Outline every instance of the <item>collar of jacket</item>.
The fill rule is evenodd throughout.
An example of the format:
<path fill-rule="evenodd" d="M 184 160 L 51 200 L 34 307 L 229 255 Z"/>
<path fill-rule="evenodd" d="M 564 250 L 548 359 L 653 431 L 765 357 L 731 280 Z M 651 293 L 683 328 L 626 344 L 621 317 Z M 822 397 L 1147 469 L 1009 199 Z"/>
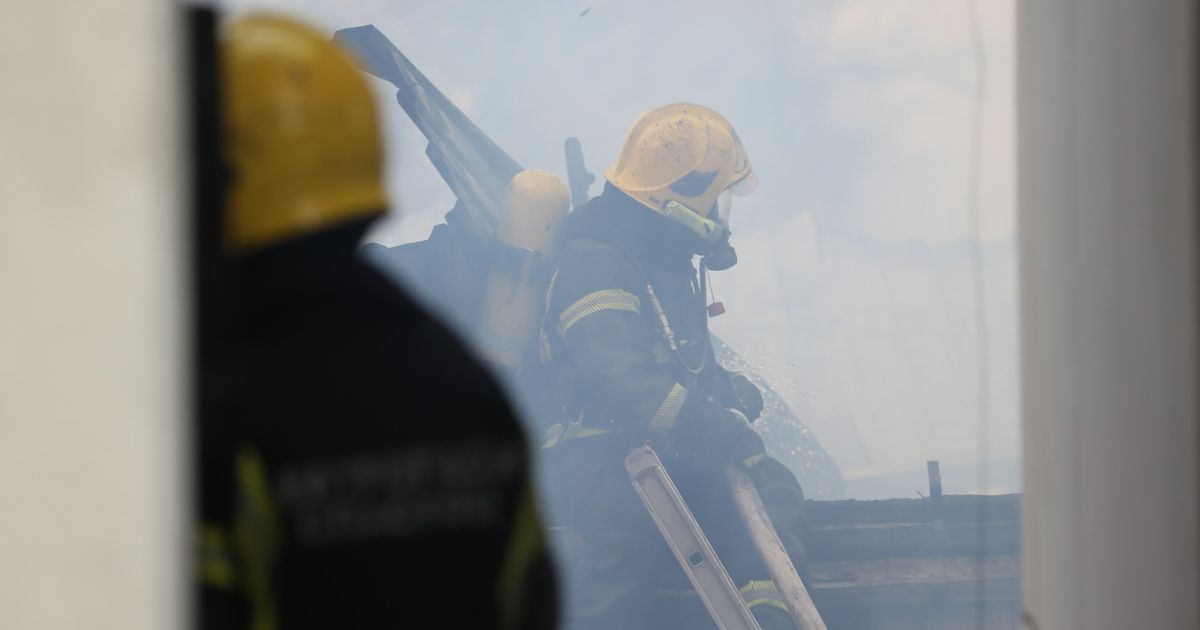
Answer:
<path fill-rule="evenodd" d="M 569 214 L 563 225 L 563 233 L 566 241 L 576 238 L 590 238 L 615 245 L 626 250 L 645 266 L 682 267 L 692 270 L 692 259 L 697 255 L 695 239 L 681 226 L 654 212 L 615 188 L 607 182 L 603 193 Z"/>
<path fill-rule="evenodd" d="M 356 220 L 279 243 L 236 259 L 236 294 L 243 305 L 253 311 L 271 307 L 290 296 L 319 293 L 330 287 L 354 284 L 365 267 L 357 255 L 357 249 L 372 220 Z"/>

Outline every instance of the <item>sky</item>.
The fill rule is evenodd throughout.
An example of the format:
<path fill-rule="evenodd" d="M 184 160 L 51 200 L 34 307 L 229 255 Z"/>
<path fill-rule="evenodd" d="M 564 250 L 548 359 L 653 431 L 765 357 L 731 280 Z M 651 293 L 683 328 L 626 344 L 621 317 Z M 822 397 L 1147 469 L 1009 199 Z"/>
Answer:
<path fill-rule="evenodd" d="M 1013 0 L 976 0 L 986 64 L 979 66 L 972 52 L 969 0 L 754 0 L 738 3 L 618 0 L 546 0 L 403 2 L 392 0 L 226 0 L 232 9 L 279 9 L 307 17 L 328 31 L 372 22 L 485 131 L 526 168 L 545 168 L 566 176 L 561 146 L 566 136 L 579 136 L 589 169 L 600 175 L 615 157 L 630 122 L 649 107 L 679 101 L 699 102 L 725 114 L 738 130 L 761 182 L 756 194 L 735 201 L 732 228 L 741 263 L 713 277 L 714 289 L 729 311 L 712 322 L 713 329 L 770 379 L 837 461 L 853 497 L 912 496 L 925 489 L 925 461 L 940 460 L 947 492 L 1016 492 L 1019 482 L 1014 193 Z M 455 201 L 423 154 L 425 141 L 395 104 L 390 86 L 373 80 L 385 119 L 389 154 L 388 185 L 399 210 L 372 237 L 389 245 L 423 239 Z M 980 383 L 970 250 L 968 185 L 976 85 L 984 80 L 980 139 L 979 212 L 987 367 L 987 431 L 982 430 L 976 402 Z M 987 481 L 977 473 L 981 453 L 988 463 Z"/>

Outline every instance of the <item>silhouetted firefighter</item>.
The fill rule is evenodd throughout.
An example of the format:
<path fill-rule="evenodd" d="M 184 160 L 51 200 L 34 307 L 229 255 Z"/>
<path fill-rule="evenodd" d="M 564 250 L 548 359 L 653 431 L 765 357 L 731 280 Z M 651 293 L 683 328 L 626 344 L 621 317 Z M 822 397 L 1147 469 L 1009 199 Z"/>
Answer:
<path fill-rule="evenodd" d="M 531 490 L 527 442 L 492 379 L 447 332 L 384 277 L 358 260 L 355 251 L 369 224 L 387 208 L 381 177 L 383 155 L 372 97 L 361 74 L 325 36 L 286 18 L 251 15 L 226 25 L 217 48 L 219 79 L 208 86 L 219 95 L 219 148 L 201 139 L 198 155 L 223 162 L 228 186 L 215 181 L 222 169 L 201 167 L 200 238 L 200 357 L 198 381 L 200 455 L 198 553 L 200 628 L 551 628 L 555 619 L 555 587 Z"/>

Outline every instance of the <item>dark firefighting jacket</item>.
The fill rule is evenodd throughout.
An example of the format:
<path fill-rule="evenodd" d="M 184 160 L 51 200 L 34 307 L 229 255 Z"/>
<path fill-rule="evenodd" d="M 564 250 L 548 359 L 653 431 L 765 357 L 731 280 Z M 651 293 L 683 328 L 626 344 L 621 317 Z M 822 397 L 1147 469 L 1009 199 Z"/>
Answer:
<path fill-rule="evenodd" d="M 237 262 L 229 329 L 206 349 L 200 376 L 199 570 L 202 585 L 199 606 L 201 628 L 548 628 L 554 625 L 555 588 L 530 490 L 527 444 L 510 409 L 491 379 L 449 334 L 394 286 L 353 256 L 364 225 L 352 225 L 271 247 Z"/>
<path fill-rule="evenodd" d="M 687 614 L 676 604 L 653 610 L 637 603 L 681 575 L 630 485 L 622 463 L 631 448 L 651 441 L 761 624 L 773 614 L 789 627 L 785 606 L 759 560 L 726 489 L 721 464 L 737 462 L 747 466 L 787 546 L 797 560 L 803 549 L 793 534 L 802 528 L 803 495 L 793 474 L 775 460 L 764 456 L 762 440 L 731 408 L 754 420 L 762 410 L 761 396 L 749 382 L 720 368 L 708 343 L 706 298 L 695 265 L 695 245 L 686 231 L 608 185 L 604 193 L 570 214 L 562 227 L 561 246 L 553 262 L 540 341 L 546 380 L 559 379 L 544 389 L 561 393 L 548 407 L 557 420 L 546 434 L 543 483 L 555 524 L 576 535 L 563 551 L 570 615 L 599 627 L 641 627 L 661 614 Z"/>
<path fill-rule="evenodd" d="M 685 230 L 608 185 L 604 193 L 570 214 L 563 226 L 562 243 L 550 281 L 541 336 L 541 357 L 559 381 L 554 389 L 562 394 L 555 407 L 563 421 L 548 432 L 547 443 L 614 432 L 626 436 L 631 445 L 651 439 L 678 452 L 707 453 L 720 444 L 727 455 L 761 453 L 762 445 L 756 434 L 728 409 L 737 408 L 753 418 L 760 410 L 737 391 L 729 374 L 716 363 L 708 338 L 706 300 L 694 262 L 696 246 Z"/>

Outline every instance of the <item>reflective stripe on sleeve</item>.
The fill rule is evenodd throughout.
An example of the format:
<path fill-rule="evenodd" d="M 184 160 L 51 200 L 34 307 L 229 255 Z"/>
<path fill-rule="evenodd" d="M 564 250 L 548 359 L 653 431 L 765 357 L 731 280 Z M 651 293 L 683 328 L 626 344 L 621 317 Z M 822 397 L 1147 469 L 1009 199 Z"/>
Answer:
<path fill-rule="evenodd" d="M 574 325 L 588 316 L 605 310 L 624 311 L 635 313 L 640 313 L 640 299 L 635 295 L 620 289 L 604 289 L 587 294 L 562 311 L 559 317 L 558 332 L 563 335 Z"/>
<path fill-rule="evenodd" d="M 198 545 L 196 562 L 201 582 L 207 586 L 220 589 L 230 589 L 237 583 L 237 573 L 233 556 L 233 552 L 224 531 L 220 527 L 210 524 L 205 524 L 200 527 L 197 538 Z"/>
<path fill-rule="evenodd" d="M 738 590 L 749 609 L 760 606 L 769 606 L 788 612 L 787 606 L 773 581 L 769 580 L 752 580 Z"/>
<path fill-rule="evenodd" d="M 272 577 L 272 573 L 277 558 L 280 535 L 274 501 L 265 464 L 257 451 L 246 449 L 238 452 L 235 463 L 238 487 L 238 508 L 235 518 L 234 535 L 239 554 L 245 561 L 244 583 L 251 609 L 250 629 L 255 630 L 276 630 L 279 626 Z"/>
<path fill-rule="evenodd" d="M 500 627 L 504 629 L 516 629 L 528 627 L 526 604 L 530 590 L 541 586 L 532 582 L 532 568 L 545 551 L 541 533 L 541 525 L 534 506 L 532 489 L 527 479 L 522 486 L 501 568 L 496 584 L 497 603 L 499 612 Z M 543 595 L 532 599 L 544 599 Z"/>
<path fill-rule="evenodd" d="M 549 316 L 550 307 L 559 274 L 557 268 L 552 275 L 547 288 L 544 298 L 543 313 L 539 325 L 539 354 L 540 360 L 544 363 L 549 362 L 552 358 L 552 349 L 546 328 L 546 323 Z"/>
<path fill-rule="evenodd" d="M 756 454 L 746 459 L 741 463 L 747 468 L 751 468 L 761 462 L 765 458 L 765 454 Z"/>
<path fill-rule="evenodd" d="M 687 390 L 680 383 L 675 383 L 658 408 L 650 422 L 649 427 L 654 432 L 665 435 L 670 432 L 686 400 Z"/>
<path fill-rule="evenodd" d="M 541 448 L 546 449 L 551 448 L 563 442 L 574 439 L 587 438 L 607 434 L 611 432 L 605 429 L 586 427 L 574 422 L 568 422 L 565 426 L 562 424 L 556 424 L 547 430 L 544 442 Z"/>

